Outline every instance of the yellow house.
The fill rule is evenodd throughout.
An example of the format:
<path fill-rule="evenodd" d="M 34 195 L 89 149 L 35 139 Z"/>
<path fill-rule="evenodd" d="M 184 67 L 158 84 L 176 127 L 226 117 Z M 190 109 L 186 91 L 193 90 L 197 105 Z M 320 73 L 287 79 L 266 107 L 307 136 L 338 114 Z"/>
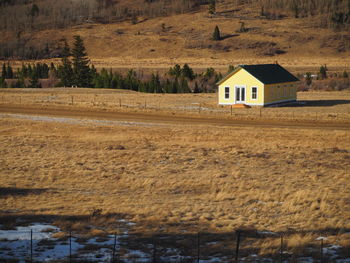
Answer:
<path fill-rule="evenodd" d="M 260 64 L 258 65 L 240 65 L 234 70 L 217 83 L 219 87 L 218 91 L 219 101 L 219 105 L 226 105 L 243 104 L 253 106 L 263 106 L 280 103 L 296 101 L 297 88 L 296 85 L 300 79 L 297 78 L 281 66 L 277 64 Z"/>

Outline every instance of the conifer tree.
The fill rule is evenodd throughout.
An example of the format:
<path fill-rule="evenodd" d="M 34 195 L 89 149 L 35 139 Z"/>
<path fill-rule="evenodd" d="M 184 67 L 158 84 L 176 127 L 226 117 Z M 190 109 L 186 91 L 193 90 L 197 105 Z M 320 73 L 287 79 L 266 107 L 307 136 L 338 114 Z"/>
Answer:
<path fill-rule="evenodd" d="M 218 26 L 216 26 L 213 33 L 213 40 L 217 41 L 221 40 L 220 31 Z"/>
<path fill-rule="evenodd" d="M 72 50 L 73 72 L 73 84 L 80 87 L 90 87 L 91 85 L 91 77 L 89 65 L 90 61 L 87 55 L 87 54 L 83 41 L 80 36 L 76 35 L 77 36 L 74 36 L 75 43 L 74 41 L 74 46 Z"/>
<path fill-rule="evenodd" d="M 62 65 L 59 69 L 59 76 L 61 80 L 61 85 L 67 87 L 71 86 L 73 83 L 73 71 L 70 60 L 69 59 L 70 53 L 70 49 L 67 42 L 65 40 L 65 44 L 64 47 L 62 51 Z"/>
<path fill-rule="evenodd" d="M 193 80 L 194 78 L 194 73 L 192 69 L 187 65 L 189 64 L 185 64 L 182 69 L 181 72 L 183 77 L 190 79 L 188 80 Z"/>
<path fill-rule="evenodd" d="M 37 73 L 38 72 L 33 71 L 32 75 L 31 75 L 29 88 L 41 88 L 41 83 L 40 85 L 39 79 Z"/>
<path fill-rule="evenodd" d="M 200 90 L 197 82 L 196 80 L 195 85 L 193 93 L 200 93 Z"/>
<path fill-rule="evenodd" d="M 170 76 L 173 76 L 177 78 L 180 77 L 181 73 L 181 68 L 179 64 L 177 64 L 172 68 L 170 68 L 168 73 L 169 73 Z"/>
<path fill-rule="evenodd" d="M 319 71 L 321 79 L 326 79 L 327 77 L 327 69 L 326 65 L 320 67 L 320 73 Z"/>
<path fill-rule="evenodd" d="M 12 68 L 8 62 L 7 69 L 6 78 L 11 79 L 15 78 L 14 77 L 13 71 Z"/>
<path fill-rule="evenodd" d="M 215 14 L 216 10 L 216 2 L 215 0 L 211 0 L 209 4 L 208 11 L 209 14 Z"/>
<path fill-rule="evenodd" d="M 7 70 L 5 62 L 2 66 L 2 75 L 1 75 L 3 79 L 6 79 L 7 75 Z"/>

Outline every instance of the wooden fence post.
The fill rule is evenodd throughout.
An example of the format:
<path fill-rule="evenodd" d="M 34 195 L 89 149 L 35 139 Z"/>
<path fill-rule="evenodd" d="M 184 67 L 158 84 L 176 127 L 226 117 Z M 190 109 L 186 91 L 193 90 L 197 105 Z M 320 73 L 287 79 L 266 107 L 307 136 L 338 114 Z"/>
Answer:
<path fill-rule="evenodd" d="M 321 238 L 320 254 L 320 262 L 323 263 L 323 238 Z"/>
<path fill-rule="evenodd" d="M 75 97 L 71 96 L 71 103 L 73 106 L 74 102 L 74 98 Z"/>
<path fill-rule="evenodd" d="M 156 259 L 156 241 L 154 236 L 153 238 L 153 261 L 151 262 L 156 263 L 157 262 Z"/>
<path fill-rule="evenodd" d="M 112 256 L 112 263 L 116 262 L 115 261 L 115 257 L 116 247 L 117 234 L 115 232 L 114 237 L 113 251 Z"/>
<path fill-rule="evenodd" d="M 240 234 L 241 234 L 239 230 L 235 232 L 237 233 L 236 249 L 235 260 L 236 263 L 238 262 L 239 254 L 240 238 Z"/>
<path fill-rule="evenodd" d="M 71 263 L 72 261 L 72 233 L 70 230 L 69 235 L 69 262 Z"/>
<path fill-rule="evenodd" d="M 200 261 L 200 232 L 198 232 L 197 235 L 197 263 L 201 262 Z"/>
<path fill-rule="evenodd" d="M 283 261 L 283 235 L 281 235 L 280 239 L 281 237 L 280 251 L 280 262 L 282 263 Z"/>
<path fill-rule="evenodd" d="M 31 263 L 33 263 L 33 231 L 31 228 L 30 235 L 30 257 Z"/>
<path fill-rule="evenodd" d="M 230 111 L 231 117 L 233 113 L 233 107 L 231 103 Z"/>

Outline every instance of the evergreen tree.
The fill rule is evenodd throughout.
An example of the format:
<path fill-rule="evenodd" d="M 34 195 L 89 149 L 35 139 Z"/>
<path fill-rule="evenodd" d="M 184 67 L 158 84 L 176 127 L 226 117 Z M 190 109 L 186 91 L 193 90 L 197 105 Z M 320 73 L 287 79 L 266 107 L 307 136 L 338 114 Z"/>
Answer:
<path fill-rule="evenodd" d="M 174 93 L 178 93 L 179 91 L 179 83 L 177 78 L 176 77 L 172 84 L 172 88 L 171 92 Z"/>
<path fill-rule="evenodd" d="M 91 85 L 91 77 L 89 65 L 90 61 L 89 61 L 85 47 L 83 41 L 80 36 L 76 35 L 78 36 L 74 36 L 75 43 L 72 51 L 73 69 L 73 84 L 80 87 L 90 87 Z"/>
<path fill-rule="evenodd" d="M 216 26 L 213 33 L 213 40 L 217 41 L 221 40 L 220 31 L 218 26 Z"/>
<path fill-rule="evenodd" d="M 196 80 L 195 85 L 193 93 L 200 93 L 200 90 L 197 82 Z"/>
<path fill-rule="evenodd" d="M 229 65 L 228 69 L 228 73 L 229 73 L 235 70 L 235 67 L 233 65 Z"/>
<path fill-rule="evenodd" d="M 2 66 L 2 75 L 1 75 L 3 80 L 5 80 L 7 76 L 7 70 L 5 62 Z"/>
<path fill-rule="evenodd" d="M 70 60 L 69 59 L 70 53 L 70 49 L 67 42 L 65 41 L 63 50 L 62 51 L 62 66 L 60 66 L 58 72 L 59 70 L 58 75 L 61 81 L 60 84 L 65 87 L 68 87 L 72 85 L 73 83 L 73 71 Z"/>
<path fill-rule="evenodd" d="M 8 62 L 7 69 L 6 78 L 11 79 L 15 78 L 14 77 L 13 71 L 12 68 Z"/>
<path fill-rule="evenodd" d="M 312 73 L 308 72 L 306 74 L 305 80 L 307 85 L 310 86 L 312 83 L 312 79 L 311 74 Z"/>
<path fill-rule="evenodd" d="M 177 64 L 172 68 L 170 68 L 168 72 L 170 76 L 173 76 L 177 78 L 180 77 L 181 73 L 181 68 L 179 64 Z"/>
<path fill-rule="evenodd" d="M 189 93 L 192 91 L 189 88 L 188 83 L 186 79 L 186 78 L 183 77 L 181 78 L 180 87 L 178 91 L 180 93 Z"/>
<path fill-rule="evenodd" d="M 182 69 L 181 71 L 182 75 L 184 78 L 188 78 L 189 80 L 193 80 L 194 78 L 194 73 L 192 69 L 187 65 L 189 64 L 185 64 Z"/>
<path fill-rule="evenodd" d="M 344 77 L 342 78 L 348 78 L 349 76 L 347 72 L 348 71 L 344 71 L 342 76 Z"/>
<path fill-rule="evenodd" d="M 33 4 L 31 8 L 30 14 L 33 18 L 34 17 L 39 15 L 39 7 L 35 4 Z"/>
<path fill-rule="evenodd" d="M 209 6 L 208 9 L 208 13 L 211 14 L 215 14 L 216 10 L 216 1 L 214 0 L 210 0 Z"/>
<path fill-rule="evenodd" d="M 136 14 L 134 11 L 131 18 L 131 23 L 134 25 L 138 23 L 138 19 Z"/>
<path fill-rule="evenodd" d="M 39 79 L 37 74 L 38 73 L 34 71 L 31 76 L 30 81 L 29 88 L 41 88 L 41 83 L 40 85 Z"/>
<path fill-rule="evenodd" d="M 326 79 L 327 77 L 327 69 L 326 65 L 320 67 L 320 73 L 319 71 L 321 79 Z"/>
<path fill-rule="evenodd" d="M 205 73 L 204 76 L 204 77 L 208 79 L 212 78 L 215 74 L 215 72 L 214 68 L 210 67 L 211 68 L 207 68 Z"/>

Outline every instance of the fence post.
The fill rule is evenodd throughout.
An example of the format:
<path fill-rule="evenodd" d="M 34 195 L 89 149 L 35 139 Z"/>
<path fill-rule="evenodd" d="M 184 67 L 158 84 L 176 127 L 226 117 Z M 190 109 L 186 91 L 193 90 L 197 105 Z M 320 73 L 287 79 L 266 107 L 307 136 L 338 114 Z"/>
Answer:
<path fill-rule="evenodd" d="M 199 108 L 198 109 L 200 115 L 201 112 L 201 103 L 199 103 Z"/>
<path fill-rule="evenodd" d="M 21 96 L 19 96 L 19 102 L 21 105 Z"/>
<path fill-rule="evenodd" d="M 31 228 L 30 235 L 30 257 L 31 263 L 33 263 L 33 231 Z"/>
<path fill-rule="evenodd" d="M 70 230 L 69 235 L 69 262 L 71 263 L 72 261 L 72 233 Z"/>
<path fill-rule="evenodd" d="M 197 235 L 197 263 L 201 262 L 200 261 L 200 232 L 198 232 Z"/>
<path fill-rule="evenodd" d="M 74 103 L 74 99 L 72 95 L 71 97 L 71 103 L 73 106 Z"/>
<path fill-rule="evenodd" d="M 259 115 L 261 119 L 262 116 L 262 107 L 260 107 L 260 110 Z"/>
<path fill-rule="evenodd" d="M 240 234 L 241 234 L 239 230 L 237 232 L 236 230 L 237 236 L 236 247 L 235 262 L 238 262 L 239 254 L 240 238 Z"/>
<path fill-rule="evenodd" d="M 117 235 L 115 232 L 114 237 L 113 251 L 112 256 L 112 263 L 114 263 L 115 259 L 116 245 Z"/>
<path fill-rule="evenodd" d="M 323 238 L 321 238 L 320 254 L 320 258 L 321 256 L 320 261 L 322 263 L 323 261 Z"/>
<path fill-rule="evenodd" d="M 144 107 L 146 110 L 147 105 L 146 101 L 145 99 Z"/>
<path fill-rule="evenodd" d="M 156 259 L 156 241 L 154 236 L 153 238 L 153 261 L 151 262 L 156 263 L 157 262 Z"/>
<path fill-rule="evenodd" d="M 231 117 L 233 113 L 233 107 L 231 103 L 230 111 Z"/>
<path fill-rule="evenodd" d="M 121 99 L 119 97 L 119 106 L 122 107 Z"/>
<path fill-rule="evenodd" d="M 282 263 L 283 261 L 283 235 L 281 235 L 281 239 L 280 250 L 280 262 Z"/>

